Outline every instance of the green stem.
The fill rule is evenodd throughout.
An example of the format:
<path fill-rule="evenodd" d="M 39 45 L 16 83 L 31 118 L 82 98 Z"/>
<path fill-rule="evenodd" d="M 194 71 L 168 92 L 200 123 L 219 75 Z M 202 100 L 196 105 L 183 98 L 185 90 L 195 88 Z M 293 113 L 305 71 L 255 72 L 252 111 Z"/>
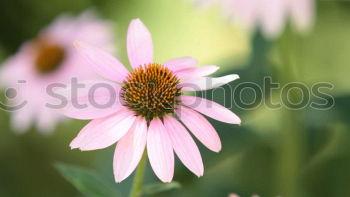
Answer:
<path fill-rule="evenodd" d="M 137 169 L 134 179 L 132 187 L 130 193 L 129 197 L 140 197 L 142 193 L 142 186 L 145 170 L 147 162 L 147 157 L 146 153 L 144 153 L 138 166 Z"/>
<path fill-rule="evenodd" d="M 302 111 L 295 111 L 287 109 L 282 110 L 282 119 L 283 125 L 281 130 L 285 130 L 284 131 L 281 136 L 282 137 L 281 142 L 282 142 L 280 159 L 279 157 L 280 166 L 277 170 L 279 175 L 278 184 L 279 191 L 283 195 L 300 196 L 300 186 L 298 182 L 298 178 L 301 167 L 303 156 L 302 152 L 304 143 L 303 140 L 303 123 L 301 120 Z M 281 64 L 284 65 L 280 67 L 280 71 L 281 81 L 283 85 L 290 82 L 294 82 L 301 78 L 298 74 L 298 69 L 293 61 L 293 52 L 294 54 L 293 47 L 293 36 L 290 32 L 286 32 L 286 35 L 281 39 L 279 44 Z M 292 92 L 291 96 L 293 101 L 299 98 L 297 94 Z"/>

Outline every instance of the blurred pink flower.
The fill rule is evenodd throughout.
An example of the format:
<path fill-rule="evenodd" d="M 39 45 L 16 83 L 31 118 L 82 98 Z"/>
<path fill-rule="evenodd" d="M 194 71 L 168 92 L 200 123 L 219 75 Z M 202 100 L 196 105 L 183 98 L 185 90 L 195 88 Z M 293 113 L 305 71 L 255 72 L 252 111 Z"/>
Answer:
<path fill-rule="evenodd" d="M 239 197 L 239 195 L 234 193 L 230 193 L 228 197 Z"/>
<path fill-rule="evenodd" d="M 12 125 L 16 131 L 23 132 L 29 128 L 34 121 L 38 129 L 43 132 L 51 132 L 57 123 L 65 118 L 61 114 L 45 106 L 52 98 L 46 93 L 46 88 L 49 84 L 56 83 L 68 83 L 72 77 L 76 77 L 80 79 L 96 78 L 97 75 L 82 64 L 81 58 L 76 52 L 73 45 L 73 41 L 78 39 L 94 43 L 107 50 L 112 50 L 113 44 L 112 28 L 110 23 L 97 18 L 92 11 L 88 11 L 75 18 L 68 15 L 61 15 L 51 24 L 46 28 L 34 39 L 23 44 L 17 53 L 4 62 L 1 69 L 0 74 L 1 85 L 8 87 L 18 87 L 16 98 L 9 101 L 13 106 L 24 101 L 28 101 L 26 106 L 12 113 Z M 21 80 L 25 80 L 25 84 L 17 84 Z"/>
<path fill-rule="evenodd" d="M 80 119 L 94 119 L 84 127 L 70 145 L 73 148 L 78 148 L 83 151 L 100 149 L 108 147 L 117 142 L 114 158 L 114 173 L 116 182 L 120 182 L 129 176 L 137 166 L 142 156 L 146 145 L 149 160 L 153 170 L 160 180 L 164 182 L 172 182 L 174 170 L 174 151 L 185 166 L 197 176 L 202 176 L 204 171 L 202 159 L 198 147 L 187 130 L 191 131 L 193 135 L 209 149 L 216 152 L 221 151 L 221 142 L 217 133 L 211 124 L 200 113 L 220 121 L 233 124 L 240 124 L 240 119 L 234 113 L 223 106 L 212 101 L 193 96 L 181 96 L 182 91 L 193 91 L 187 84 L 195 85 L 201 90 L 214 88 L 228 83 L 238 78 L 237 74 L 216 78 L 206 77 L 217 71 L 218 66 L 208 66 L 196 67 L 198 61 L 190 57 L 183 57 L 170 60 L 162 64 L 153 63 L 153 45 L 150 32 L 138 18 L 130 23 L 127 36 L 127 52 L 133 71 L 129 72 L 119 60 L 102 50 L 80 41 L 75 42 L 77 49 L 88 61 L 98 74 L 115 82 L 114 86 L 118 92 L 120 102 L 112 107 L 83 111 L 71 108 L 65 109 L 64 113 L 70 117 Z M 99 101 L 111 96 L 106 92 L 101 92 L 93 95 Z M 81 95 L 77 98 L 83 100 L 90 95 Z M 206 80 L 211 80 L 211 86 L 206 86 Z M 177 115 L 179 121 L 173 116 Z"/>
<path fill-rule="evenodd" d="M 283 30 L 286 22 L 289 16 L 292 26 L 300 33 L 305 33 L 309 31 L 313 25 L 315 12 L 314 4 L 314 0 L 197 0 L 202 4 L 206 4 L 210 2 L 220 2 L 226 16 L 232 18 L 233 22 L 249 30 L 254 30 L 255 27 L 260 27 L 264 35 L 269 38 L 276 38 Z"/>

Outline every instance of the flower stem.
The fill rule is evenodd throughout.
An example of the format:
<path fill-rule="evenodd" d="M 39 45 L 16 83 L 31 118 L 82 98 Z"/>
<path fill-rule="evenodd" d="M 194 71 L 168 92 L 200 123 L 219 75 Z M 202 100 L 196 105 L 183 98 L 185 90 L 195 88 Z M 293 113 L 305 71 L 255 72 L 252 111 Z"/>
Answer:
<path fill-rule="evenodd" d="M 130 192 L 129 197 L 140 197 L 142 193 L 142 186 L 145 170 L 147 162 L 147 158 L 146 153 L 144 153 L 138 166 L 137 169 L 134 179 L 132 187 Z"/>
<path fill-rule="evenodd" d="M 298 178 L 298 176 L 301 170 L 304 156 L 303 152 L 305 144 L 304 139 L 304 123 L 302 119 L 302 111 L 297 111 L 289 109 L 283 109 L 281 113 L 282 115 L 281 120 L 283 124 L 280 130 L 285 131 L 281 133 L 281 141 L 280 154 L 278 159 L 280 164 L 277 170 L 278 177 L 277 190 L 282 195 L 300 196 L 301 190 Z M 293 44 L 295 44 L 295 37 L 288 29 L 285 34 L 281 39 L 279 44 L 280 52 L 280 58 L 282 66 L 280 67 L 279 74 L 281 77 L 282 86 L 292 82 L 296 82 L 302 79 L 299 69 L 295 62 L 296 61 L 294 56 L 295 52 L 295 46 L 293 49 Z M 291 100 L 303 99 L 296 93 L 291 91 L 290 96 Z"/>

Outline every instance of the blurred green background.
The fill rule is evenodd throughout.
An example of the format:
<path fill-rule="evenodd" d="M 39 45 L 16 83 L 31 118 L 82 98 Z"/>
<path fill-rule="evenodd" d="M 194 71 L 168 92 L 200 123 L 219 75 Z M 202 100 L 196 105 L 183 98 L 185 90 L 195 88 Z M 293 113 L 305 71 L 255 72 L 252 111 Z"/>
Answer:
<path fill-rule="evenodd" d="M 291 197 L 311 197 L 350 196 L 350 98 L 350 36 L 350 1 L 317 1 L 317 11 L 316 22 L 312 32 L 305 36 L 295 35 L 288 25 L 285 31 L 277 40 L 267 40 L 258 32 L 250 34 L 230 24 L 217 7 L 201 8 L 186 0 L 114 0 L 52 0 L 48 1 L 34 0 L 0 0 L 0 58 L 1 62 L 14 53 L 23 42 L 32 38 L 58 15 L 65 12 L 77 14 L 91 7 L 99 12 L 102 17 L 112 21 L 115 26 L 115 38 L 118 51 L 116 55 L 126 64 L 125 39 L 128 24 L 132 18 L 140 18 L 151 31 L 155 45 L 155 58 L 158 63 L 174 57 L 193 56 L 200 60 L 200 64 L 214 64 L 222 66 L 217 75 L 236 73 L 240 75 L 241 79 L 230 84 L 233 88 L 241 82 L 253 82 L 262 85 L 264 76 L 271 76 L 274 82 L 285 84 L 291 81 L 296 81 L 311 85 L 317 82 L 331 82 L 335 89 L 326 92 L 334 96 L 335 106 L 328 110 L 316 110 L 309 107 L 299 110 L 289 110 L 284 107 L 274 110 L 262 105 L 253 110 L 243 110 L 234 105 L 233 110 L 244 120 L 241 126 L 230 125 L 211 120 L 222 140 L 223 148 L 219 154 L 211 152 L 199 144 L 205 166 L 205 175 L 199 179 L 191 173 L 177 160 L 174 180 L 181 184 L 181 189 L 175 189 L 148 196 L 178 196 L 185 197 L 202 196 L 209 197 L 226 196 L 233 191 L 243 197 L 257 194 L 262 197 L 274 196 Z M 120 184 L 115 184 L 113 180 L 112 162 L 114 147 L 103 150 L 84 152 L 69 149 L 69 143 L 86 122 L 73 120 L 59 126 L 53 135 L 43 135 L 33 129 L 22 135 L 15 134 L 9 127 L 10 113 L 0 112 L 0 197 L 73 197 L 84 196 L 68 181 L 58 171 L 54 164 L 63 163 L 83 167 L 92 171 L 102 183 L 91 187 L 102 187 L 105 183 L 111 191 L 118 190 L 119 196 L 126 196 L 131 186 L 132 176 Z M 224 93 L 207 91 L 207 96 L 214 94 L 214 100 L 223 104 Z M 148 166 L 145 183 L 159 182 Z M 271 97 L 276 103 L 280 101 L 280 93 L 277 89 Z M 242 98 L 248 102 L 255 97 L 247 91 Z M 293 95 L 297 100 L 300 96 L 296 91 Z M 95 184 L 92 177 L 91 184 Z"/>

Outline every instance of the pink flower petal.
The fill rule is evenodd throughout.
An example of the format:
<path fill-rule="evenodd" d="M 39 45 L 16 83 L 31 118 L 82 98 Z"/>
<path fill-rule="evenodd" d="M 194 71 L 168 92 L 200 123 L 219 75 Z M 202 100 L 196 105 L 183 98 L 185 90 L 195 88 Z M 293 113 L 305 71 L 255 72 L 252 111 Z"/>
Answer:
<path fill-rule="evenodd" d="M 20 110 L 12 112 L 12 119 L 10 120 L 11 122 L 11 127 L 15 133 L 23 133 L 29 129 L 35 116 L 36 116 L 36 112 L 30 105 L 26 105 Z"/>
<path fill-rule="evenodd" d="M 95 71 L 96 72 L 102 76 L 108 79 L 119 82 L 122 82 L 129 73 L 129 71 L 124 67 L 122 63 L 110 54 L 96 47 L 94 47 L 86 43 L 79 41 L 75 41 L 74 44 L 77 50 L 89 63 Z"/>
<path fill-rule="evenodd" d="M 181 96 L 180 99 L 182 104 L 183 104 L 203 114 L 219 121 L 234 124 L 240 124 L 241 122 L 240 118 L 230 110 L 219 104 L 215 102 L 202 98 L 194 96 Z"/>
<path fill-rule="evenodd" d="M 195 174 L 199 177 L 203 175 L 204 169 L 202 159 L 199 151 L 197 146 L 194 141 L 190 135 L 181 123 L 180 124 L 177 120 L 170 116 L 169 116 L 164 119 L 164 124 L 169 135 L 175 152 L 184 165 Z"/>
<path fill-rule="evenodd" d="M 41 109 L 36 109 L 39 111 L 36 117 L 36 124 L 38 131 L 42 133 L 43 134 L 49 134 L 54 131 L 57 122 L 58 122 L 64 118 L 57 113 L 53 113 L 53 110 L 47 108 L 43 108 Z"/>
<path fill-rule="evenodd" d="M 239 197 L 239 195 L 234 193 L 230 193 L 228 197 Z M 253 196 L 254 196 L 254 195 L 253 194 Z"/>
<path fill-rule="evenodd" d="M 98 119 L 93 120 L 86 125 L 80 132 L 77 137 L 73 140 L 71 144 L 70 143 L 71 148 L 80 148 L 80 150 L 91 150 L 102 149 L 107 147 L 113 144 L 123 137 L 131 127 L 134 122 L 136 118 L 132 112 L 127 109 L 123 109 L 118 112 L 117 113 L 104 118 Z"/>
<path fill-rule="evenodd" d="M 70 84 L 62 91 L 57 92 L 66 98 L 67 98 L 67 104 L 59 111 L 69 117 L 79 119 L 92 119 L 101 118 L 109 115 L 116 112 L 122 108 L 121 100 L 120 95 L 121 88 L 118 84 L 106 81 L 84 81 L 76 83 L 79 84 L 79 89 L 76 84 Z"/>
<path fill-rule="evenodd" d="M 132 20 L 129 26 L 127 36 L 127 50 L 130 63 L 134 69 L 141 65 L 148 64 L 153 62 L 153 46 L 151 34 L 147 28 L 141 21 L 140 19 L 135 19 L 133 20 Z"/>
<path fill-rule="evenodd" d="M 222 4 L 224 12 L 224 14 L 232 18 L 234 22 L 235 23 L 240 25 L 244 28 L 250 31 L 253 30 L 256 25 L 259 18 L 259 14 L 260 2 L 262 0 L 248 0 L 250 1 L 244 0 L 223 0 L 223 4 Z"/>
<path fill-rule="evenodd" d="M 178 58 L 172 59 L 164 63 L 164 64 L 166 67 L 174 72 L 184 69 L 192 68 L 198 64 L 198 61 L 195 59 L 191 57 L 182 57 Z"/>
<path fill-rule="evenodd" d="M 209 75 L 216 72 L 219 68 L 218 66 L 202 66 L 200 67 L 196 67 L 184 69 L 174 72 L 176 76 L 180 79 L 186 79 L 200 77 L 208 76 Z"/>
<path fill-rule="evenodd" d="M 114 169 L 114 173 L 116 182 L 121 182 L 131 174 L 134 170 L 138 164 L 141 158 L 144 151 L 146 145 L 147 133 L 147 124 L 145 118 L 137 118 L 133 125 L 126 135 L 117 143 L 117 145 L 114 157 L 114 163 L 113 165 Z"/>
<path fill-rule="evenodd" d="M 179 84 L 179 87 L 183 88 L 180 90 L 185 91 L 200 91 L 212 89 L 222 86 L 235 80 L 239 78 L 239 76 L 235 74 L 230 74 L 232 75 L 228 75 L 221 77 L 216 78 L 208 77 L 203 77 L 190 79 L 183 82 Z"/>
<path fill-rule="evenodd" d="M 211 124 L 200 114 L 189 108 L 183 106 L 179 106 L 176 110 L 176 114 L 185 125 L 201 143 L 202 143 L 209 149 L 215 152 L 219 152 L 221 149 L 221 142 L 219 137 L 217 133 Z"/>
<path fill-rule="evenodd" d="M 171 141 L 166 130 L 166 129 L 160 119 L 153 119 L 149 126 L 147 140 L 147 149 L 149 160 L 151 164 L 153 170 L 159 179 L 164 182 L 171 182 L 173 177 L 174 169 L 174 155 Z"/>
<path fill-rule="evenodd" d="M 294 26 L 298 32 L 302 33 L 307 33 L 311 28 L 313 24 L 315 15 L 315 1 L 313 0 L 295 0 L 291 1 L 292 0 L 288 1 L 290 10 L 291 17 L 291 21 Z"/>
<path fill-rule="evenodd" d="M 282 0 L 262 0 L 260 9 L 261 9 L 260 13 L 261 15 L 260 20 L 261 18 L 261 25 L 262 31 L 266 36 L 270 38 L 274 38 L 276 37 L 282 32 L 284 25 L 285 20 L 287 16 L 286 15 L 286 1 Z"/>

